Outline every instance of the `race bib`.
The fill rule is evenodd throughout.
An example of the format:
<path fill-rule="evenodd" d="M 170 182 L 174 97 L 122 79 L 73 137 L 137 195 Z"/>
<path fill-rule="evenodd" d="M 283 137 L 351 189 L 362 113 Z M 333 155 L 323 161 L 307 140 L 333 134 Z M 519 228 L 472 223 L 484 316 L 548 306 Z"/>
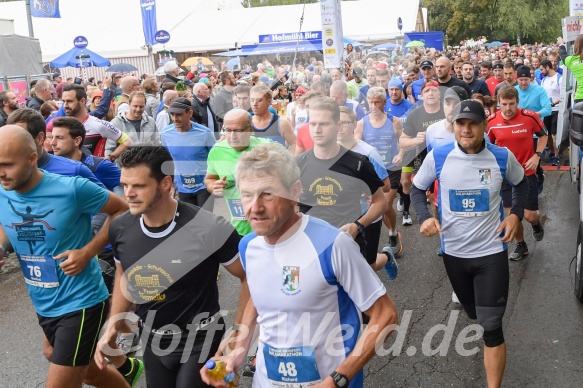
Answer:
<path fill-rule="evenodd" d="M 198 180 L 199 176 L 194 174 L 181 174 L 180 177 L 182 184 L 182 186 L 186 189 L 195 189 L 203 184 Z"/>
<path fill-rule="evenodd" d="M 59 286 L 59 282 L 57 272 L 57 263 L 52 256 L 47 256 L 23 255 L 17 254 L 26 283 L 33 286 L 44 288 L 55 288 Z"/>
<path fill-rule="evenodd" d="M 243 207 L 240 199 L 227 199 L 227 203 L 233 220 L 246 220 L 245 215 Z"/>
<path fill-rule="evenodd" d="M 286 388 L 296 388 L 313 386 L 321 382 L 320 374 L 318 370 L 315 358 L 314 349 L 308 346 L 289 348 L 274 348 L 265 344 L 263 351 L 268 379 L 273 387 Z"/>
<path fill-rule="evenodd" d="M 489 212 L 489 191 L 486 189 L 477 189 L 457 190 L 449 189 L 449 202 L 451 215 L 465 217 L 478 217 L 487 215 Z"/>

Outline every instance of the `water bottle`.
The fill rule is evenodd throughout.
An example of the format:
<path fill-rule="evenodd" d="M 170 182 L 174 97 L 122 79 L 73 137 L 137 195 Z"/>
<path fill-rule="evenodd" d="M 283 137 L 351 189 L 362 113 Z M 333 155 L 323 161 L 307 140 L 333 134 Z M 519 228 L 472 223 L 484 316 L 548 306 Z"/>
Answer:
<path fill-rule="evenodd" d="M 229 387 L 235 387 L 234 383 L 235 373 L 233 372 L 227 373 L 226 368 L 226 363 L 222 361 L 208 360 L 205 365 L 209 371 L 208 374 L 211 379 L 215 381 L 220 381 L 222 380 L 229 384 Z"/>

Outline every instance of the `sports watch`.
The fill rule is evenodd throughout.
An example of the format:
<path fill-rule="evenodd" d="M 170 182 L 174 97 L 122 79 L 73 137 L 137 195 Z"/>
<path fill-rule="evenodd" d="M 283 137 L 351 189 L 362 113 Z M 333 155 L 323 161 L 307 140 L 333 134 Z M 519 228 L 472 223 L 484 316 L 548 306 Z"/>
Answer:
<path fill-rule="evenodd" d="M 338 372 L 335 371 L 331 373 L 330 377 L 332 377 L 336 388 L 348 388 L 349 386 L 349 379 L 344 375 L 338 373 Z"/>
<path fill-rule="evenodd" d="M 537 151 L 537 152 L 534 153 L 538 156 L 540 157 L 538 158 L 542 158 L 542 153 Z"/>

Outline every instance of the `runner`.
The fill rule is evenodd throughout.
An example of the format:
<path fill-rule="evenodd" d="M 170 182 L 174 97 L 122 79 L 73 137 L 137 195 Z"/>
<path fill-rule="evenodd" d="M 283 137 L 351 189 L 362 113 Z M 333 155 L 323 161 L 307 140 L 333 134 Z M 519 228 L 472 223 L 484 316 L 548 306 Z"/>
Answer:
<path fill-rule="evenodd" d="M 456 108 L 454 127 L 456 143 L 437 148 L 429 153 L 415 178 L 412 193 L 413 203 L 421 225 L 420 232 L 428 238 L 442 231 L 443 261 L 452 286 L 469 317 L 477 320 L 484 330 L 484 363 L 489 387 L 500 387 L 506 362 L 506 347 L 502 327 L 502 321 L 508 297 L 509 275 L 507 245 L 514 237 L 523 214 L 523 206 L 528 190 L 523 169 L 509 150 L 485 143 L 486 116 L 482 105 L 475 101 L 470 100 L 461 102 Z M 427 207 L 425 192 L 434 183 L 435 179 L 439 180 L 441 222 L 431 216 Z M 505 178 L 515 187 L 510 215 L 505 218 L 501 215 L 501 201 L 500 192 Z"/>
<path fill-rule="evenodd" d="M 290 154 L 278 144 L 264 144 L 242 155 L 237 168 L 236 177 L 247 219 L 255 232 L 243 238 L 240 244 L 241 260 L 247 274 L 251 298 L 245 309 L 240 338 L 228 356 L 214 358 L 226 361 L 228 371 L 240 369 L 249 348 L 256 325 L 260 326 L 259 348 L 257 360 L 257 370 L 253 382 L 253 387 L 283 386 L 293 380 L 294 385 L 310 386 L 322 382 L 321 386 L 363 388 L 363 367 L 374 354 L 375 342 L 382 343 L 390 329 L 384 329 L 397 322 L 396 310 L 382 283 L 360 256 L 356 245 L 348 235 L 316 218 L 295 212 L 301 190 L 300 172 Z M 361 329 L 360 311 L 371 317 L 367 327 L 377 331 L 366 330 L 359 336 Z M 210 381 L 206 367 L 201 370 L 203 381 L 214 386 L 227 387 L 224 382 Z M 309 342 L 304 340 L 305 336 L 291 334 L 300 324 L 309 330 Z M 330 344 L 337 341 L 343 342 L 344 351 L 339 352 Z M 320 110 L 313 110 L 315 122 L 320 123 Z M 351 332 L 342 338 L 342 331 Z M 326 341 L 331 336 L 336 340 Z"/>
<path fill-rule="evenodd" d="M 95 256 L 106 245 L 109 220 L 92 240 L 91 215 L 103 212 L 114 218 L 128 208 L 120 198 L 80 177 L 65 177 L 42 171 L 37 166 L 37 147 L 31 135 L 25 130 L 15 125 L 6 125 L 0 129 L 0 178 L 2 186 L 0 197 L 4 206 L 0 207 L 0 257 L 4 256 L 4 251 L 11 245 L 18 256 L 28 292 L 44 333 L 45 355 L 50 361 L 46 387 L 81 387 L 83 383 L 99 387 L 127 387 L 128 381 L 132 386 L 141 373 L 141 361 L 128 359 L 121 370 L 127 380 L 111 367 L 98 371 L 92 358 L 95 350 L 96 339 L 108 310 L 108 292 L 103 282 L 100 268 Z M 118 364 L 113 356 L 111 361 Z"/>
<path fill-rule="evenodd" d="M 147 385 L 151 387 L 202 387 L 199 371 L 206 359 L 215 354 L 224 333 L 223 311 L 220 311 L 216 275 L 220 263 L 241 281 L 239 307 L 234 323 L 239 323 L 242 310 L 248 299 L 248 291 L 238 252 L 239 235 L 225 219 L 182 201 L 175 201 L 170 194 L 173 187 L 172 157 L 164 147 L 143 145 L 126 150 L 120 159 L 122 174 L 121 180 L 130 209 L 110 225 L 109 238 L 115 254 L 117 270 L 110 318 L 104 335 L 99 342 L 95 360 L 102 369 L 107 367 L 106 357 L 110 358 L 116 352 L 108 345 L 116 338 L 120 321 L 134 302 L 137 306 L 136 314 L 140 317 Z"/>
<path fill-rule="evenodd" d="M 547 143 L 547 132 L 541 119 L 535 112 L 525 109 L 518 109 L 519 94 L 516 88 L 509 86 L 505 86 L 498 91 L 498 100 L 501 110 L 488 119 L 488 135 L 491 141 L 502 147 L 508 148 L 516 157 L 519 163 L 523 166 L 528 184 L 528 197 L 524 207 L 524 219 L 532 225 L 535 241 L 541 241 L 544 236 L 544 229 L 540 221 L 540 213 L 538 203 L 538 194 L 536 170 Z M 510 256 L 510 260 L 517 261 L 529 254 L 527 245 L 524 239 L 524 231 L 520 223 L 516 236 L 517 246 Z M 502 187 L 502 198 L 504 209 L 509 210 L 512 204 L 513 190 L 511 186 L 505 182 Z M 539 137 L 538 145 L 535 153 L 531 142 L 534 134 Z"/>

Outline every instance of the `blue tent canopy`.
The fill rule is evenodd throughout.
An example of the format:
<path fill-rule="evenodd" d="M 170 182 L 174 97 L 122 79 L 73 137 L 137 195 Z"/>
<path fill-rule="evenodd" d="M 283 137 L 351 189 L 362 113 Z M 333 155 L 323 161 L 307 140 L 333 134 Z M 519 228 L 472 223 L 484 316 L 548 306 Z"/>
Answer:
<path fill-rule="evenodd" d="M 227 57 L 242 56 L 255 56 L 264 55 L 287 54 L 294 53 L 296 49 L 300 52 L 311 52 L 322 51 L 322 42 L 319 40 L 302 40 L 298 41 L 273 42 L 245 45 L 239 50 L 223 52 L 214 55 Z M 355 47 L 363 46 L 362 43 L 348 38 L 344 38 L 344 48 L 349 42 Z"/>
<path fill-rule="evenodd" d="M 344 46 L 346 49 L 347 44 L 352 44 L 354 48 L 355 47 L 363 47 L 364 45 L 364 44 L 358 41 L 348 38 L 344 37 L 343 40 Z"/>
<path fill-rule="evenodd" d="M 50 62 L 50 66 L 56 68 L 61 68 L 69 66 L 78 68 L 81 67 L 80 58 L 75 58 L 82 55 L 89 55 L 89 58 L 83 59 L 83 67 L 107 67 L 111 65 L 109 60 L 91 51 L 86 48 L 85 49 L 73 48 L 52 61 Z"/>
<path fill-rule="evenodd" d="M 398 47 L 398 45 L 393 43 L 384 43 L 386 44 L 381 44 L 373 47 L 372 46 L 371 51 L 389 51 L 396 47 Z"/>

